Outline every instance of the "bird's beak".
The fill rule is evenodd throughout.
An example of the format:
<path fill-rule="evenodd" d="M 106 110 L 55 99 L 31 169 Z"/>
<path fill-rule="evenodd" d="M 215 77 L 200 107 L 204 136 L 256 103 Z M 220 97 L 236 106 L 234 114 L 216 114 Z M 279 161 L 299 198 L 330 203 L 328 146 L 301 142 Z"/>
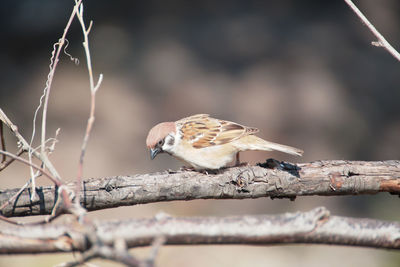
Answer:
<path fill-rule="evenodd" d="M 155 148 L 151 148 L 150 151 L 150 158 L 153 160 L 155 158 L 157 154 L 161 152 L 161 149 L 157 147 Z"/>

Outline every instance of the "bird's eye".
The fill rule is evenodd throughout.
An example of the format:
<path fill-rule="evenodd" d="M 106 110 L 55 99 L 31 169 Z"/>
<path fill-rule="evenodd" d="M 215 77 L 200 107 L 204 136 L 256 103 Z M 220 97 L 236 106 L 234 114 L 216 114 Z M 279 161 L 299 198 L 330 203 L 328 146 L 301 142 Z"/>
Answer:
<path fill-rule="evenodd" d="M 164 139 L 161 139 L 158 143 L 159 146 L 162 146 L 164 142 Z"/>

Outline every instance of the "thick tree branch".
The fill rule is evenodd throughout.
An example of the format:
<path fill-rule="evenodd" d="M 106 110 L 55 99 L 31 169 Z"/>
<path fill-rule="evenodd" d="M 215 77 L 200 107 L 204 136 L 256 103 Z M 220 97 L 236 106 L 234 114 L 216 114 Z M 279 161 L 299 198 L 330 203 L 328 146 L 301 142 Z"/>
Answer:
<path fill-rule="evenodd" d="M 98 222 L 95 227 L 97 235 L 102 243 L 112 246 L 115 240 L 124 240 L 129 248 L 150 245 L 155 238 L 163 237 L 166 244 L 192 244 L 242 244 L 261 245 L 307 243 L 357 246 L 381 248 L 400 249 L 400 223 L 364 219 L 330 216 L 329 211 L 324 208 L 317 208 L 308 212 L 287 213 L 282 215 L 225 217 L 198 217 L 174 218 L 167 215 L 161 215 L 148 219 L 137 219 L 109 222 Z M 0 228 L 0 253 L 5 254 L 83 251 L 90 250 L 91 245 L 81 227 L 75 224 L 56 225 L 52 224 L 24 227 L 10 226 Z"/>
<path fill-rule="evenodd" d="M 298 164 L 297 166 L 285 163 L 278 164 L 278 168 L 272 169 L 256 166 L 250 166 L 231 168 L 221 171 L 217 174 L 204 174 L 190 171 L 176 172 L 167 172 L 128 176 L 120 176 L 86 180 L 80 197 L 82 205 L 89 211 L 122 206 L 164 201 L 203 199 L 237 199 L 266 197 L 277 198 L 294 198 L 298 196 L 315 195 L 331 196 L 336 195 L 347 195 L 374 194 L 380 192 L 388 192 L 394 194 L 400 194 L 400 161 L 379 161 L 375 162 L 353 161 L 317 161 L 315 162 Z M 49 186 L 36 189 L 40 200 L 32 202 L 30 199 L 31 189 L 24 190 L 14 202 L 2 210 L 2 214 L 6 217 L 50 214 L 57 197 L 57 191 L 55 187 Z M 20 189 L 11 189 L 0 192 L 0 206 L 16 193 Z M 69 187 L 74 190 L 75 185 L 71 183 Z"/>

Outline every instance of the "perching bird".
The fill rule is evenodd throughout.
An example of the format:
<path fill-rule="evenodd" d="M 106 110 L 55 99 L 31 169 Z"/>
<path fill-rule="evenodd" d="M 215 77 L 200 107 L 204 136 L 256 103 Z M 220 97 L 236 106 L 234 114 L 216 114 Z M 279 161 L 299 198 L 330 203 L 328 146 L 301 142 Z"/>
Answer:
<path fill-rule="evenodd" d="M 234 159 L 236 155 L 238 165 L 238 153 L 242 151 L 252 150 L 269 151 L 275 150 L 294 155 L 300 156 L 303 154 L 303 150 L 292 147 L 271 142 L 262 139 L 254 135 L 259 131 L 257 128 L 243 126 L 233 122 L 213 118 L 206 114 L 198 114 L 173 122 L 166 122 L 160 123 L 153 127 L 149 132 L 146 140 L 146 144 L 150 151 L 151 160 L 155 158 L 157 154 L 165 152 L 184 162 L 196 170 L 214 170 L 228 166 Z"/>

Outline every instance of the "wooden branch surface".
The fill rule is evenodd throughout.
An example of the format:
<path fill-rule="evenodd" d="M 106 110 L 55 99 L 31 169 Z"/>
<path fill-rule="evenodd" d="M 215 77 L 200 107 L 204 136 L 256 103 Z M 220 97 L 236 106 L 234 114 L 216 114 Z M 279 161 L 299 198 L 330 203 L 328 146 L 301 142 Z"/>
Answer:
<path fill-rule="evenodd" d="M 400 249 L 400 224 L 396 222 L 387 222 L 369 219 L 365 219 L 330 216 L 329 211 L 322 207 L 306 212 L 289 213 L 278 215 L 248 216 L 232 217 L 191 217 L 175 218 L 160 214 L 154 218 L 146 219 L 133 219 L 121 221 L 99 222 L 95 226 L 97 235 L 102 243 L 112 246 L 114 242 L 123 240 L 129 248 L 150 245 L 155 238 L 164 237 L 167 244 L 179 245 L 212 244 L 238 244 L 261 245 L 306 243 L 344 245 L 394 249 Z M 0 228 L 0 254 L 42 253 L 57 252 L 84 251 L 90 249 L 91 245 L 86 237 L 83 228 L 78 224 L 61 224 L 36 225 L 27 227 L 14 225 Z"/>
<path fill-rule="evenodd" d="M 129 176 L 119 176 L 86 180 L 80 198 L 82 205 L 89 211 L 122 206 L 165 201 L 203 199 L 237 199 L 266 197 L 277 198 L 294 198 L 298 196 L 319 195 L 327 196 L 340 195 L 374 194 L 380 192 L 388 192 L 394 194 L 400 194 L 400 160 L 370 162 L 360 161 L 319 161 L 294 165 L 286 163 L 279 164 L 278 168 L 270 169 L 258 166 L 249 166 L 230 168 L 221 171 L 217 174 L 205 174 L 191 171 L 167 172 Z M 2 210 L 2 214 L 6 217 L 50 214 L 57 197 L 57 191 L 54 186 L 37 188 L 39 200 L 34 202 L 30 200 L 31 189 L 25 189 L 15 201 Z M 0 192 L 0 205 L 12 197 L 20 189 L 8 189 Z M 69 187 L 74 190 L 75 185 L 71 183 Z"/>

